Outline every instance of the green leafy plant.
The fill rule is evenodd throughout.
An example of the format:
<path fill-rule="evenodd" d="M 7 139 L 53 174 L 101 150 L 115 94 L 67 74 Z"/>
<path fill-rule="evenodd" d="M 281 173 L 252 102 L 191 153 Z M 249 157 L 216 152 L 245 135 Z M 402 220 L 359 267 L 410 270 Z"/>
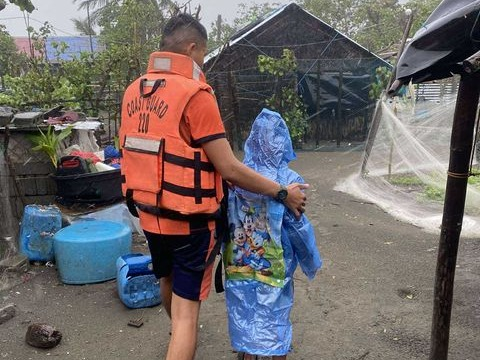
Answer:
<path fill-rule="evenodd" d="M 427 185 L 424 190 L 423 194 L 426 199 L 440 202 L 444 200 L 445 196 L 445 190 L 435 186 L 429 185 Z"/>
<path fill-rule="evenodd" d="M 284 49 L 281 58 L 275 58 L 263 55 L 259 55 L 257 61 L 258 70 L 262 73 L 266 72 L 274 77 L 274 94 L 264 102 L 271 109 L 280 113 L 284 119 L 289 129 L 292 140 L 295 147 L 300 147 L 303 136 L 306 130 L 306 120 L 307 116 L 305 106 L 301 97 L 297 91 L 297 80 L 296 76 L 297 62 L 294 52 L 288 49 Z"/>
<path fill-rule="evenodd" d="M 379 99 L 383 91 L 387 90 L 387 86 L 391 76 L 392 76 L 392 71 L 388 68 L 384 66 L 376 67 L 375 73 L 374 80 L 371 85 L 369 92 L 369 98 L 373 100 Z"/>
<path fill-rule="evenodd" d="M 114 145 L 115 149 L 119 150 L 120 148 L 120 141 L 119 136 L 114 136 L 113 141 L 114 141 Z"/>
<path fill-rule="evenodd" d="M 415 175 L 411 175 L 408 174 L 404 175 L 394 175 L 390 176 L 388 180 L 392 185 L 411 186 L 420 186 L 424 185 L 424 183 L 420 178 Z"/>
<path fill-rule="evenodd" d="M 57 167 L 58 159 L 58 149 L 60 142 L 71 134 L 73 126 L 69 126 L 57 133 L 54 130 L 53 126 L 49 125 L 45 132 L 38 128 L 40 134 L 30 134 L 29 139 L 35 146 L 30 150 L 37 151 L 41 151 L 45 152 L 55 167 Z"/>

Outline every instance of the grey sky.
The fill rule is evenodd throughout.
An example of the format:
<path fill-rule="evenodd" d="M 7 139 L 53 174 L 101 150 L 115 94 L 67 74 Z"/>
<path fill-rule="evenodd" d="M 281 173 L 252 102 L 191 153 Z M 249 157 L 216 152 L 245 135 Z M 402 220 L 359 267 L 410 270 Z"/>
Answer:
<path fill-rule="evenodd" d="M 76 35 L 71 18 L 86 18 L 86 13 L 77 11 L 77 4 L 73 4 L 72 0 L 31 0 L 37 9 L 30 15 L 30 26 L 38 29 L 46 20 L 53 26 L 58 36 Z M 197 4 L 201 4 L 201 12 L 202 22 L 208 29 L 211 23 L 216 19 L 219 13 L 228 21 L 232 21 L 236 16 L 236 12 L 240 3 L 251 4 L 268 2 L 265 0 L 191 0 L 192 10 Z M 7 7 L 2 11 L 0 11 L 0 23 L 6 26 L 9 33 L 13 36 L 27 36 L 26 27 L 22 12 L 16 6 L 11 4 L 7 0 Z M 284 4 L 291 2 L 290 0 L 273 0 L 269 2 L 274 2 Z M 177 2 L 180 2 L 178 3 L 186 2 L 186 0 Z"/>

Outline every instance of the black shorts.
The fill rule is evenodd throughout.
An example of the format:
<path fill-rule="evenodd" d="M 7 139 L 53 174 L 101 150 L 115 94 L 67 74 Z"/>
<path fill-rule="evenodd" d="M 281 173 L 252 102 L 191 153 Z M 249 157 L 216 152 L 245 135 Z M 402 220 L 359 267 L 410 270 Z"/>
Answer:
<path fill-rule="evenodd" d="M 209 230 L 204 232 L 188 235 L 164 235 L 151 233 L 144 231 L 149 247 L 152 259 L 153 270 L 157 278 L 172 276 L 173 293 L 183 298 L 196 301 L 207 299 L 211 287 L 213 262 L 206 267 L 207 259 L 215 243 L 214 232 Z"/>

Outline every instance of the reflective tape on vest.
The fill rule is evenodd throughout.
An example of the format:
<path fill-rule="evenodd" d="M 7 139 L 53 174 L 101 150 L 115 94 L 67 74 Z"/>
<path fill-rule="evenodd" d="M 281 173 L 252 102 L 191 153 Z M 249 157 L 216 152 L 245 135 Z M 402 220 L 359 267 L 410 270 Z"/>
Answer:
<path fill-rule="evenodd" d="M 160 154 L 161 146 L 163 139 L 147 139 L 138 137 L 130 136 L 126 136 L 125 142 L 123 147 L 128 150 L 153 154 Z"/>

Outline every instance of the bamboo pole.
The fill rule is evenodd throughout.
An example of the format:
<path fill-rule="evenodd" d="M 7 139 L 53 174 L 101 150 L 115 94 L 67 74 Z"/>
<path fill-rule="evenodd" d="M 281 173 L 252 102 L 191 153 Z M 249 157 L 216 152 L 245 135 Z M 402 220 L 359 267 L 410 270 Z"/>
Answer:
<path fill-rule="evenodd" d="M 464 212 L 470 161 L 474 136 L 475 121 L 477 115 L 480 92 L 480 73 L 477 65 L 476 72 L 468 71 L 461 76 L 452 128 L 450 151 L 450 156 L 443 215 L 437 262 L 434 292 L 434 303 L 431 334 L 430 360 L 446 360 L 448 356 L 448 348 L 456 262 Z M 478 52 L 475 58 L 479 65 L 480 52 Z"/>

